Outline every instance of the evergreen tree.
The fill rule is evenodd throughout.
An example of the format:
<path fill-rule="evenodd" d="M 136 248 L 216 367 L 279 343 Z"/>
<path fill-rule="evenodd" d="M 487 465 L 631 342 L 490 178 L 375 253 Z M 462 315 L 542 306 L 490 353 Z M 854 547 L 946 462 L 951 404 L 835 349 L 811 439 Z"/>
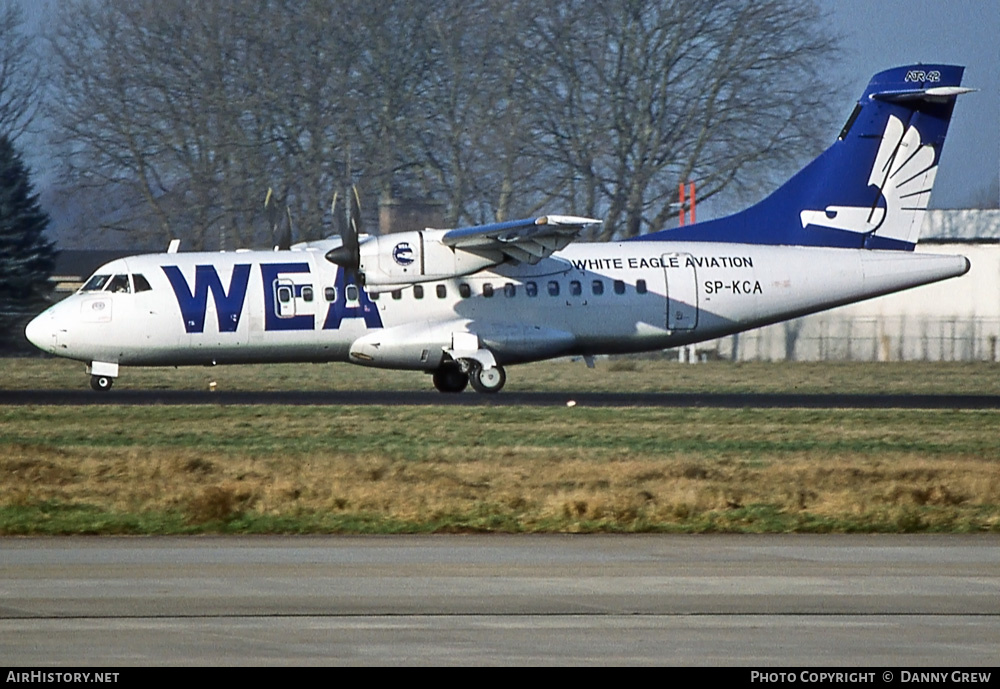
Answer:
<path fill-rule="evenodd" d="M 49 222 L 48 215 L 41 208 L 30 181 L 29 172 L 8 136 L 0 134 L 0 350 L 23 349 L 26 341 L 22 333 L 26 322 L 43 308 L 50 291 L 48 280 L 54 268 L 55 254 L 54 246 L 42 235 Z"/>

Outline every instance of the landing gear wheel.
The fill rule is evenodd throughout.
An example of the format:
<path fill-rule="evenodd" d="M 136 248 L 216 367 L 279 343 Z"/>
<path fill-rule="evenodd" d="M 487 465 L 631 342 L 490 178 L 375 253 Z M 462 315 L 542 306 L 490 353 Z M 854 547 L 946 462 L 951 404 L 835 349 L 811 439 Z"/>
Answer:
<path fill-rule="evenodd" d="M 109 376 L 93 375 L 91 377 L 90 384 L 93 390 L 100 392 L 105 392 L 111 389 L 115 379 Z"/>
<path fill-rule="evenodd" d="M 446 363 L 433 372 L 433 378 L 434 385 L 437 390 L 443 393 L 460 393 L 465 389 L 469 382 L 469 376 L 463 372 L 458 364 L 452 363 Z"/>
<path fill-rule="evenodd" d="M 475 367 L 470 373 L 469 378 L 473 388 L 480 393 L 497 393 L 502 389 L 506 381 L 506 374 L 502 366 L 497 366 L 492 368 Z"/>

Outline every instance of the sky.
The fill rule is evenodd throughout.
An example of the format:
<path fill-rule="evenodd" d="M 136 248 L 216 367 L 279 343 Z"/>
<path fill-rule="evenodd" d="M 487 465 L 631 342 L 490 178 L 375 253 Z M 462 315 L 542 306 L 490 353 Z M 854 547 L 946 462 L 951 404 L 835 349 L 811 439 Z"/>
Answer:
<path fill-rule="evenodd" d="M 840 38 L 842 53 L 830 68 L 834 83 L 847 83 L 847 91 L 836 93 L 845 120 L 872 75 L 885 69 L 919 62 L 964 65 L 966 69 L 963 85 L 980 89 L 976 93 L 960 96 L 941 158 L 931 205 L 937 208 L 962 208 L 987 194 L 996 202 L 1000 197 L 1000 0 L 817 0 L 821 9 L 828 13 L 831 33 Z M 59 8 L 58 0 L 13 0 L 21 3 L 31 22 L 41 26 Z M 29 162 L 37 172 L 47 167 L 42 160 L 33 165 L 30 151 L 26 151 Z M 832 142 L 837 131 L 817 133 Z"/>

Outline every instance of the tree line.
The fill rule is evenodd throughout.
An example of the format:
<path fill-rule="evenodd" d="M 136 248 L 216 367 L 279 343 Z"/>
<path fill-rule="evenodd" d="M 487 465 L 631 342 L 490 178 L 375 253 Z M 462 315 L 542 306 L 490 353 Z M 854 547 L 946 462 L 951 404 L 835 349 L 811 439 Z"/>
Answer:
<path fill-rule="evenodd" d="M 324 236 L 336 228 L 330 202 L 335 191 L 356 184 L 368 215 L 387 198 L 418 198 L 440 203 L 447 227 L 506 219 L 544 211 L 603 218 L 598 239 L 623 238 L 664 228 L 675 218 L 678 181 L 695 180 L 702 201 L 728 189 L 752 193 L 772 180 L 757 169 L 784 172 L 814 150 L 829 89 L 816 78 L 835 49 L 814 3 L 797 0 L 719 0 L 710 4 L 687 0 L 563 0 L 543 4 L 520 0 L 244 0 L 66 0 L 49 35 L 50 100 L 45 105 L 66 180 L 92 202 L 96 223 L 162 242 L 181 236 L 189 248 L 252 246 L 272 241 L 262 202 L 269 187 L 289 209 L 297 239 Z"/>
<path fill-rule="evenodd" d="M 55 248 L 44 233 L 49 221 L 31 181 L 30 172 L 16 146 L 16 140 L 28 130 L 41 104 L 41 84 L 39 62 L 33 59 L 31 40 L 24 31 L 23 16 L 15 4 L 0 5 L 0 353 L 16 350 L 27 344 L 22 336 L 24 326 L 31 317 L 43 308 L 49 292 L 48 279 L 55 265 Z"/>

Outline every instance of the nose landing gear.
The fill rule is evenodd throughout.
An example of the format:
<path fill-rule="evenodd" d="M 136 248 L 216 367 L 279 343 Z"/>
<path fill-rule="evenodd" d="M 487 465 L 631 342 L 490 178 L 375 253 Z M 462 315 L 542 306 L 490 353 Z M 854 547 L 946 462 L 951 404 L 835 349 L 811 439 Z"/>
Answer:
<path fill-rule="evenodd" d="M 93 361 L 87 368 L 87 373 L 91 374 L 90 384 L 92 389 L 99 392 L 105 392 L 110 390 L 119 372 L 119 365 L 116 363 Z"/>
<path fill-rule="evenodd" d="M 97 375 L 92 375 L 90 382 L 91 388 L 96 391 L 101 392 L 107 391 L 111 389 L 113 384 L 114 378 L 109 376 Z"/>

